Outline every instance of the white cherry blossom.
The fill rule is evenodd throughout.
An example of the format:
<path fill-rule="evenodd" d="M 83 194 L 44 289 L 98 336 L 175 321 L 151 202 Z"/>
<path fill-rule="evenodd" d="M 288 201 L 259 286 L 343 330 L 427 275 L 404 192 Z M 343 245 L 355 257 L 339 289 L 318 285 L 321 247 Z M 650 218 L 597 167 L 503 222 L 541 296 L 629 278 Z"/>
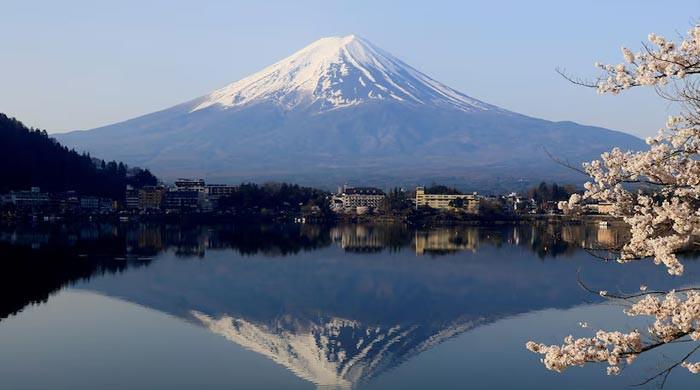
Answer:
<path fill-rule="evenodd" d="M 650 257 L 657 264 L 663 264 L 671 275 L 681 275 L 685 269 L 676 254 L 692 245 L 694 237 L 700 234 L 700 125 L 700 91 L 690 76 L 700 73 L 700 25 L 689 30 L 685 39 L 678 45 L 654 34 L 649 35 L 650 45 L 637 54 L 623 48 L 624 63 L 613 65 L 597 65 L 604 73 L 595 85 L 600 93 L 618 93 L 631 87 L 648 85 L 658 87 L 673 82 L 684 82 L 664 95 L 681 103 L 684 110 L 682 114 L 669 117 L 665 127 L 660 130 L 657 136 L 648 138 L 649 149 L 644 151 L 623 151 L 617 148 L 601 155 L 601 159 L 584 164 L 583 170 L 592 178 L 585 186 L 584 196 L 575 194 L 566 202 L 560 202 L 559 208 L 568 213 L 578 212 L 585 201 L 609 202 L 613 204 L 612 215 L 622 218 L 631 227 L 631 239 L 621 250 L 618 261 L 625 262 Z"/>
<path fill-rule="evenodd" d="M 699 243 L 700 231 L 700 86 L 693 76 L 700 73 L 700 25 L 691 28 L 679 44 L 652 33 L 642 51 L 636 53 L 622 47 L 623 62 L 616 64 L 595 64 L 603 73 L 593 85 L 599 93 L 617 94 L 632 87 L 652 86 L 664 97 L 681 105 L 681 114 L 669 117 L 665 125 L 656 136 L 647 138 L 648 151 L 626 151 L 616 148 L 601 155 L 600 159 L 583 165 L 583 169 L 592 179 L 584 185 L 584 195 L 574 194 L 568 201 L 560 202 L 559 207 L 566 213 L 582 213 L 584 204 L 591 201 L 612 203 L 611 215 L 621 218 L 630 228 L 630 240 L 620 249 L 618 261 L 622 263 L 650 258 L 654 263 L 665 266 L 670 275 L 681 275 L 685 268 L 677 256 L 682 251 L 693 248 Z M 684 359 L 666 369 L 656 376 L 665 378 L 675 366 L 682 366 L 692 373 L 700 373 L 700 362 L 687 361 L 700 347 L 700 288 L 689 287 L 669 292 L 647 291 L 647 286 L 641 285 L 638 293 L 627 296 L 612 295 L 605 290 L 588 290 L 607 299 L 618 299 L 629 304 L 625 312 L 628 316 L 645 316 L 651 319 L 648 330 L 625 332 L 598 330 L 594 337 L 582 338 L 566 337 L 562 345 L 547 345 L 531 341 L 525 345 L 530 351 L 543 355 L 542 361 L 546 368 L 559 372 L 573 366 L 581 366 L 587 363 L 606 363 L 608 375 L 616 375 L 642 353 L 683 339 L 696 343 Z"/>

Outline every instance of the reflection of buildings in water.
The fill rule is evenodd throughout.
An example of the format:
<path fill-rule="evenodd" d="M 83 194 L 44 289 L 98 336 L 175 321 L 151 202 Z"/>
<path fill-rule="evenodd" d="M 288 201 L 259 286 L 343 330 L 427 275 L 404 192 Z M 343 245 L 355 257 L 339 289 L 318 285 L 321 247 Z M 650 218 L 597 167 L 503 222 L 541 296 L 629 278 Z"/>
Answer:
<path fill-rule="evenodd" d="M 203 257 L 205 253 L 207 239 L 206 236 L 206 231 L 203 227 L 199 227 L 188 229 L 184 229 L 173 226 L 166 226 L 164 237 L 166 247 L 173 247 L 176 255 L 187 257 Z"/>
<path fill-rule="evenodd" d="M 509 244 L 517 246 L 520 245 L 522 239 L 521 234 L 522 236 L 520 229 L 514 227 L 508 230 L 508 237 L 507 241 Z"/>
<path fill-rule="evenodd" d="M 597 240 L 599 247 L 606 248 L 618 248 L 622 246 L 626 240 L 625 233 L 623 230 L 600 226 L 599 226 L 597 230 Z"/>
<path fill-rule="evenodd" d="M 479 233 L 477 229 L 454 229 L 442 228 L 438 229 L 425 231 L 416 231 L 415 235 L 414 246 L 416 254 L 421 255 L 427 252 L 452 252 L 468 250 L 476 251 L 479 240 Z"/>
<path fill-rule="evenodd" d="M 224 315 L 217 319 L 193 310 L 192 315 L 211 331 L 242 347 L 260 354 L 285 367 L 299 377 L 324 388 L 347 388 L 366 382 L 412 357 L 476 326 L 478 321 L 457 321 L 439 328 L 430 328 L 425 325 L 368 326 L 355 321 L 336 318 L 331 318 L 303 325 L 287 321 L 278 321 L 270 325 L 254 323 L 247 320 Z"/>
<path fill-rule="evenodd" d="M 605 227 L 597 224 L 575 224 L 533 223 L 519 226 L 437 228 L 416 231 L 405 225 L 341 225 L 330 228 L 312 225 L 286 227 L 274 226 L 225 226 L 184 226 L 149 224 L 122 226 L 107 224 L 91 224 L 59 232 L 40 232 L 16 229 L 9 232 L 0 232 L 0 240 L 14 244 L 27 245 L 38 248 L 48 244 L 71 245 L 80 242 L 88 243 L 100 240 L 125 238 L 126 252 L 152 255 L 171 247 L 178 256 L 203 256 L 208 249 L 226 249 L 231 248 L 248 253 L 260 252 L 286 254 L 315 249 L 335 243 L 347 251 L 368 252 L 377 252 L 388 248 L 392 250 L 409 247 L 419 255 L 427 253 L 436 254 L 469 250 L 476 251 L 480 245 L 496 245 L 507 244 L 519 246 L 523 245 L 535 250 L 540 248 L 549 254 L 551 248 L 558 245 L 557 253 L 579 247 L 594 249 L 618 248 L 629 239 L 629 231 L 624 226 L 614 225 Z"/>
<path fill-rule="evenodd" d="M 162 234 L 161 230 L 159 226 L 146 226 L 140 225 L 138 231 L 138 239 L 137 237 L 138 248 L 151 248 L 157 250 L 162 250 L 164 247 L 164 243 L 162 238 Z"/>
<path fill-rule="evenodd" d="M 157 253 L 170 247 L 174 247 L 176 254 L 186 256 L 202 256 L 204 252 L 206 237 L 203 233 L 201 228 L 193 229 L 183 229 L 162 225 L 140 224 L 134 228 L 127 230 L 126 234 L 127 242 L 127 252 L 134 252 L 148 251 Z"/>
<path fill-rule="evenodd" d="M 612 249 L 621 247 L 629 238 L 629 232 L 627 228 L 619 226 L 601 226 L 598 224 L 579 224 L 575 225 L 563 225 L 561 229 L 561 237 L 563 241 L 574 244 L 583 248 L 592 249 Z"/>
<path fill-rule="evenodd" d="M 331 228 L 330 234 L 333 242 L 338 243 L 342 249 L 363 251 L 366 250 L 378 250 L 384 248 L 387 244 L 386 238 L 381 229 L 369 226 L 361 225 L 346 225 L 342 226 Z"/>
<path fill-rule="evenodd" d="M 33 248 L 38 248 L 44 245 L 48 244 L 50 238 L 50 234 L 34 233 L 22 233 L 15 231 L 9 233 L 4 233 L 0 234 L 0 241 L 9 243 L 13 245 L 20 245 L 29 246 Z"/>
<path fill-rule="evenodd" d="M 578 225 L 566 225 L 562 227 L 561 232 L 561 237 L 563 241 L 579 246 L 586 247 L 589 245 L 588 239 L 587 239 L 584 225 L 576 224 Z"/>

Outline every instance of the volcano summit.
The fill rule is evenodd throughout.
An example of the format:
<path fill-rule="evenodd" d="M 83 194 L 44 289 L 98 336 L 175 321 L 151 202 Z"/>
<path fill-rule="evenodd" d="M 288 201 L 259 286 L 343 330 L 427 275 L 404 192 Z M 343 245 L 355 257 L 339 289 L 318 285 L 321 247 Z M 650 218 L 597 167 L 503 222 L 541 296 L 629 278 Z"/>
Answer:
<path fill-rule="evenodd" d="M 195 175 L 218 181 L 265 180 L 283 180 L 328 187 L 347 181 L 378 185 L 412 184 L 440 181 L 458 185 L 504 187 L 541 180 L 577 181 L 582 179 L 551 160 L 546 150 L 574 164 L 592 159 L 615 146 L 625 149 L 643 148 L 643 142 L 635 137 L 619 132 L 567 122 L 553 122 L 521 115 L 472 98 L 433 79 L 362 38 L 350 35 L 321 39 L 273 65 L 206 95 L 173 107 L 123 122 L 87 131 L 78 131 L 56 136 L 64 144 L 105 158 L 123 160 L 130 164 L 148 167 L 164 178 Z"/>

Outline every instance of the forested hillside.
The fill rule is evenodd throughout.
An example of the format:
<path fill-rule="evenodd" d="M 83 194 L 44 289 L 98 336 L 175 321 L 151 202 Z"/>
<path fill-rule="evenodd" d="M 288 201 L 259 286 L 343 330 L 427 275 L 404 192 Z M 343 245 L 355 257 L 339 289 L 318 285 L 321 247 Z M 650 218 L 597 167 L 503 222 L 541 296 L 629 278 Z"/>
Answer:
<path fill-rule="evenodd" d="M 115 199 L 123 195 L 126 184 L 141 185 L 156 184 L 157 180 L 148 170 L 127 167 L 124 163 L 115 161 L 107 162 L 93 158 L 88 154 L 80 154 L 62 145 L 43 130 L 28 128 L 21 122 L 0 113 L 0 193 L 16 190 L 28 189 L 33 186 L 40 187 L 43 191 L 54 192 L 73 190 L 85 195 L 105 196 Z"/>

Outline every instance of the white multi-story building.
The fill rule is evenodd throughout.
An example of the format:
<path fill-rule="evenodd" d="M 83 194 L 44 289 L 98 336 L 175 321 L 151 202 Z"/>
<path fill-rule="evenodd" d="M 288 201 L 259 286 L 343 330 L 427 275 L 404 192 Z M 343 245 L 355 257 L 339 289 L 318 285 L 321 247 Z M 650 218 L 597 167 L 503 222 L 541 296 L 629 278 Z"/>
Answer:
<path fill-rule="evenodd" d="M 385 197 L 384 191 L 371 187 L 350 187 L 344 186 L 334 198 L 332 206 L 334 211 L 339 212 L 357 212 L 359 213 L 380 207 Z"/>
<path fill-rule="evenodd" d="M 177 190 L 191 190 L 201 192 L 206 192 L 206 188 L 205 181 L 202 179 L 180 178 L 175 181 L 175 186 Z"/>
<path fill-rule="evenodd" d="M 12 191 L 7 198 L 9 202 L 20 208 L 28 208 L 45 207 L 50 204 L 50 198 L 48 193 L 41 192 L 40 187 L 31 187 L 30 191 Z"/>
<path fill-rule="evenodd" d="M 474 213 L 478 213 L 479 203 L 479 199 L 477 193 L 469 194 L 430 194 L 426 192 L 424 187 L 417 187 L 415 201 L 416 207 L 430 207 L 436 209 L 454 210 L 459 209 L 463 209 L 468 212 Z M 455 207 L 457 203 L 461 203 L 461 207 Z"/>

